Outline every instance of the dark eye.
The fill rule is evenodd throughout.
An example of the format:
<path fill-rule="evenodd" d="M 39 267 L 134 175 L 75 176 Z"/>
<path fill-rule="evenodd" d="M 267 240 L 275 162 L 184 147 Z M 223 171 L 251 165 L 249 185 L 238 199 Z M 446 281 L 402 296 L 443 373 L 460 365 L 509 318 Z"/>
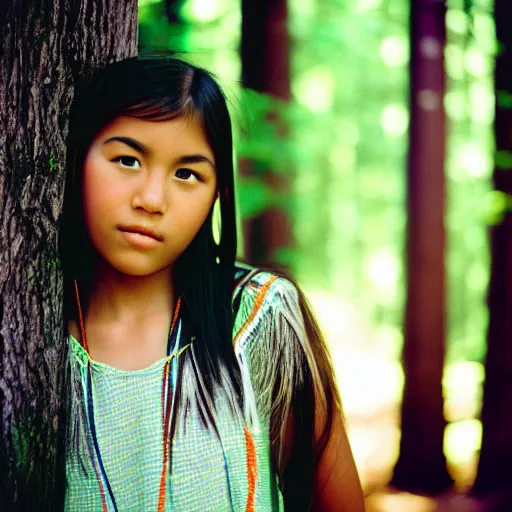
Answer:
<path fill-rule="evenodd" d="M 182 180 L 184 180 L 189 181 L 191 177 L 196 178 L 194 179 L 200 180 L 199 176 L 195 173 L 192 171 L 188 169 L 182 168 L 183 169 L 178 169 L 175 174 L 176 177 Z"/>
<path fill-rule="evenodd" d="M 118 163 L 121 167 L 131 169 L 138 169 L 142 166 L 141 165 L 138 159 L 134 157 L 130 156 L 122 156 L 115 158 L 113 161 Z"/>

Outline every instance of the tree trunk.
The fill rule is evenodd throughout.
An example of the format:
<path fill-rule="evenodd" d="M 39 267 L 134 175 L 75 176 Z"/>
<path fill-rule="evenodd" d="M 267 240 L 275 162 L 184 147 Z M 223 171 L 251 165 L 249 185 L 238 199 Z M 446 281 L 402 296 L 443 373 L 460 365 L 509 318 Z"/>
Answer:
<path fill-rule="evenodd" d="M 443 104 L 445 85 L 443 54 L 445 41 L 445 3 L 428 0 L 411 1 L 411 82 L 410 89 L 411 119 L 408 170 L 407 287 L 403 360 L 405 376 L 405 384 L 402 408 L 402 431 L 399 459 L 395 468 L 392 485 L 403 490 L 434 494 L 444 491 L 453 483 L 447 471 L 443 447 L 445 423 L 443 412 L 442 383 L 445 347 L 445 277 L 444 262 L 445 242 L 444 219 L 445 193 L 444 163 L 445 155 L 445 118 Z"/>
<path fill-rule="evenodd" d="M 242 31 L 241 46 L 242 78 L 243 86 L 287 101 L 290 96 L 289 57 L 289 39 L 287 27 L 287 0 L 263 0 L 256 2 L 252 0 L 242 0 Z M 272 263 L 275 253 L 281 248 L 289 248 L 292 244 L 292 237 L 288 219 L 283 209 L 274 206 L 260 215 L 246 221 L 244 227 L 245 259 L 254 264 Z M 290 190 L 290 179 L 277 174 L 270 169 L 257 169 L 263 176 L 267 185 L 285 195 Z M 272 119 L 268 120 L 277 124 L 279 134 L 284 137 L 288 134 L 283 120 L 275 113 L 271 113 Z M 241 173 L 254 174 L 259 165 L 254 161 L 241 162 Z M 277 154 L 279 141 L 275 140 Z"/>
<path fill-rule="evenodd" d="M 64 488 L 63 445 L 65 384 L 64 380 L 67 345 L 64 335 L 62 311 L 62 283 L 57 252 L 57 224 L 61 208 L 66 154 L 67 115 L 77 76 L 90 69 L 137 53 L 137 0 L 2 0 L 0 10 L 0 139 L 0 470 L 0 509 L 5 510 L 61 510 Z"/>
<path fill-rule="evenodd" d="M 173 24 L 174 23 L 181 23 L 181 20 L 179 12 L 186 0 L 166 0 L 165 5 L 166 14 L 168 19 L 169 23 Z"/>
<path fill-rule="evenodd" d="M 510 491 L 512 451 L 512 345 L 511 341 L 512 325 L 512 216 L 509 210 L 504 217 L 502 222 L 491 230 L 491 271 L 488 297 L 489 313 L 489 324 L 487 337 L 486 378 L 484 386 L 482 418 L 483 434 L 480 458 L 476 479 L 472 492 L 476 496 L 502 495 L 509 502 L 498 505 L 496 510 L 512 510 L 512 492 Z M 495 190 L 512 196 L 512 166 L 509 161 L 512 150 L 512 112 L 509 99 L 512 95 L 512 32 L 510 28 L 512 9 L 508 0 L 495 0 L 495 17 L 497 38 L 504 50 L 497 57 L 495 71 L 496 104 L 495 133 L 497 157 L 493 179 Z"/>

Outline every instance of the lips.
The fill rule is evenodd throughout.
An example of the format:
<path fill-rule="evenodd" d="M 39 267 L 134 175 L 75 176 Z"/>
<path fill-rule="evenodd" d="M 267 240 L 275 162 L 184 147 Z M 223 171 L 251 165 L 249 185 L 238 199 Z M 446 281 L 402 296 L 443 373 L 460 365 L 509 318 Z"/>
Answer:
<path fill-rule="evenodd" d="M 143 235 L 151 238 L 157 241 L 162 242 L 164 238 L 163 236 L 151 229 L 146 227 L 133 225 L 127 226 L 118 226 L 118 230 L 129 233 L 135 233 Z"/>

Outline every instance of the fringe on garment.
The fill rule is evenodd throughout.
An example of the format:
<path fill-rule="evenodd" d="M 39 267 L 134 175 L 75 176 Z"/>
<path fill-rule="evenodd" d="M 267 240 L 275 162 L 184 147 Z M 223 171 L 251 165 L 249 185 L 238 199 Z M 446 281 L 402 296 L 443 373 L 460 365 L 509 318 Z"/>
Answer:
<path fill-rule="evenodd" d="M 244 392 L 244 412 L 246 420 L 253 428 L 257 428 L 259 419 L 270 425 L 271 444 L 276 447 L 276 462 L 278 468 L 283 468 L 286 429 L 293 412 L 292 407 L 304 385 L 312 381 L 315 385 L 316 399 L 325 403 L 325 394 L 323 388 L 317 385 L 321 380 L 310 342 L 307 338 L 297 290 L 292 283 L 281 277 L 276 277 L 265 292 L 264 287 L 273 276 L 265 271 L 254 276 L 242 292 L 237 318 L 234 324 L 240 324 L 244 319 L 253 318 L 250 322 L 241 326 L 244 330 L 235 336 L 235 351 L 241 367 Z M 261 292 L 265 293 L 263 300 L 258 300 Z M 308 372 L 312 379 L 306 379 Z"/>
<path fill-rule="evenodd" d="M 81 360 L 73 352 L 73 348 L 71 345 L 68 350 L 68 365 L 70 381 L 70 399 L 67 438 L 66 459 L 76 457 L 81 469 L 86 476 L 88 476 L 88 471 L 92 469 L 92 463 L 90 447 L 90 437 L 88 431 L 88 422 L 86 405 L 87 389 L 87 381 L 86 374 L 88 370 L 86 361 Z"/>

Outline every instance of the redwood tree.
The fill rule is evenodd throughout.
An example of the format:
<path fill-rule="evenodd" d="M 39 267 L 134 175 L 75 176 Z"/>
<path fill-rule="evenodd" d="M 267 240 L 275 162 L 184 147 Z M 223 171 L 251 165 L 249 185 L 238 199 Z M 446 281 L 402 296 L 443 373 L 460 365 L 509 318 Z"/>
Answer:
<path fill-rule="evenodd" d="M 445 237 L 444 223 L 445 193 L 444 161 L 445 157 L 445 116 L 443 106 L 445 83 L 443 55 L 445 40 L 445 2 L 434 2 L 430 0 L 411 1 L 411 28 L 410 97 L 411 119 L 408 162 L 407 241 L 407 289 L 403 359 L 405 378 L 402 412 L 400 453 L 391 484 L 404 490 L 435 494 L 445 490 L 453 484 L 446 467 L 443 445 L 445 422 L 443 414 L 442 380 L 445 348 L 445 271 L 444 267 Z"/>
<path fill-rule="evenodd" d="M 290 94 L 289 47 L 289 37 L 287 23 L 287 0 L 242 0 L 242 33 L 241 44 L 242 82 L 244 87 L 285 100 L 289 100 Z M 244 225 L 245 259 L 254 264 L 272 263 L 277 249 L 290 247 L 292 243 L 291 231 L 286 213 L 282 208 L 272 207 L 260 215 L 246 221 Z M 254 159 L 240 162 L 240 170 L 242 174 L 249 175 L 256 173 L 262 175 L 267 185 L 284 195 L 289 191 L 290 179 L 278 174 L 272 169 L 266 168 L 264 164 Z M 287 131 L 284 121 L 279 116 L 278 112 L 270 112 L 268 121 L 277 124 L 277 132 L 284 137 Z"/>
<path fill-rule="evenodd" d="M 512 510 L 512 493 L 509 488 L 512 475 L 512 346 L 511 340 L 512 326 L 512 214 L 507 210 L 501 223 L 491 230 L 491 272 L 488 296 L 489 320 L 487 339 L 488 350 L 485 364 L 486 376 L 484 385 L 482 419 L 483 433 L 480 459 L 473 494 L 499 501 L 495 506 L 495 510 Z M 512 196 L 512 167 L 510 160 L 512 153 L 512 111 L 511 107 L 512 89 L 512 32 L 510 28 L 512 9 L 508 0 L 496 0 L 495 9 L 496 35 L 502 49 L 496 59 L 495 74 L 496 101 L 495 134 L 497 154 L 493 178 L 494 188 L 504 194 Z M 508 500 L 507 505 L 501 500 Z"/>
<path fill-rule="evenodd" d="M 77 77 L 88 70 L 137 53 L 137 0 L 2 0 L 0 6 L 0 137 L 0 510 L 57 510 L 61 508 L 64 488 L 63 446 L 66 360 L 67 346 L 64 334 L 62 311 L 62 282 L 57 254 L 57 226 L 62 203 L 66 150 L 67 115 Z"/>

